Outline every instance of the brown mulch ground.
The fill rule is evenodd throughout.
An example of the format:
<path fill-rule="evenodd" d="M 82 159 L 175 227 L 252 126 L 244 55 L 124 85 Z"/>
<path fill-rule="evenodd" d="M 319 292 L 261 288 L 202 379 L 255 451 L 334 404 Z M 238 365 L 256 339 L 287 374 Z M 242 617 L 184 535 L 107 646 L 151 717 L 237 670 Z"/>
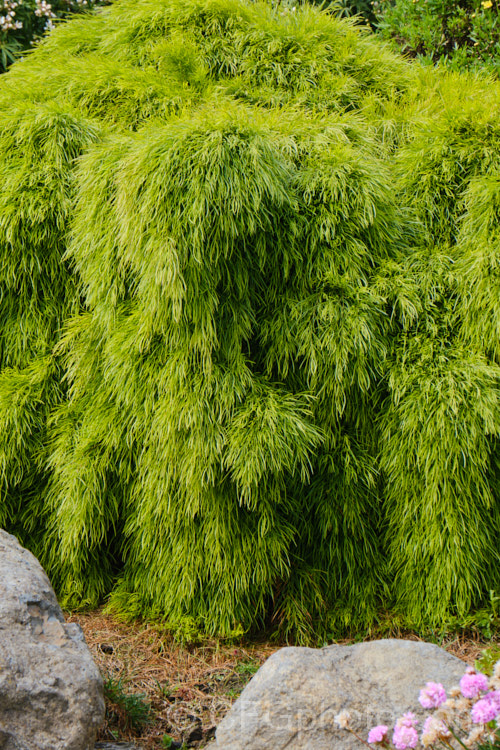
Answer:
<path fill-rule="evenodd" d="M 277 647 L 264 642 L 233 646 L 222 645 L 216 641 L 207 641 L 200 645 L 180 645 L 159 626 L 142 623 L 123 623 L 97 610 L 90 613 L 68 615 L 67 620 L 81 624 L 88 645 L 105 681 L 110 680 L 114 686 L 120 681 L 119 691 L 129 695 L 138 694 L 151 704 L 152 722 L 139 732 L 127 725 L 127 710 L 122 706 L 108 702 L 107 719 L 98 740 L 135 740 L 139 747 L 149 750 L 168 747 L 168 736 L 181 745 L 183 741 L 190 747 L 199 749 L 211 743 L 216 725 L 223 717 L 250 678 Z"/>
<path fill-rule="evenodd" d="M 68 615 L 67 620 L 81 624 L 88 645 L 108 687 L 107 717 L 98 739 L 102 741 L 123 740 L 134 740 L 138 747 L 150 750 L 172 747 L 204 748 L 211 745 L 216 725 L 223 717 L 248 681 L 261 665 L 279 647 L 268 642 L 252 642 L 241 645 L 224 645 L 214 640 L 195 645 L 180 645 L 161 626 L 138 622 L 124 623 L 98 610 L 90 613 Z M 440 643 L 447 651 L 471 664 L 489 644 L 480 638 L 451 635 Z M 395 633 L 400 637 L 415 640 L 422 640 L 412 633 Z M 138 727 L 150 704 L 149 722 Z M 138 724 L 134 728 L 134 717 Z"/>

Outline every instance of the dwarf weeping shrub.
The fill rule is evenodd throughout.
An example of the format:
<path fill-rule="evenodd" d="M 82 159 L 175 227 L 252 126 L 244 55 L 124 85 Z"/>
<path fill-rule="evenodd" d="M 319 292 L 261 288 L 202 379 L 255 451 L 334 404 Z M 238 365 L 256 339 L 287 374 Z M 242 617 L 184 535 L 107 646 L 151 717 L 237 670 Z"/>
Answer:
<path fill-rule="evenodd" d="M 163 618 L 170 624 L 225 635 L 265 625 L 301 642 L 369 624 L 382 606 L 399 612 L 410 624 L 433 624 L 471 612 L 498 586 L 498 338 L 499 90 L 487 80 L 412 68 L 352 22 L 306 5 L 295 10 L 242 0 L 120 0 L 97 15 L 60 26 L 29 58 L 14 65 L 0 81 L 1 267 L 0 464 L 3 488 L 0 521 L 39 554 L 66 606 L 93 606 L 108 596 L 110 607 L 124 615 Z"/>
<path fill-rule="evenodd" d="M 63 366 L 52 354 L 54 343 L 67 318 L 79 311 L 77 280 L 60 260 L 64 251 L 66 226 L 71 210 L 71 169 L 76 157 L 99 137 L 99 126 L 52 102 L 37 107 L 23 101 L 0 114 L 0 167 L 2 186 L 0 198 L 0 243 L 2 256 L 0 320 L 0 353 L 2 368 L 0 375 L 1 425 L 1 473 L 4 490 L 0 507 L 0 524 L 14 530 L 26 544 L 37 550 L 45 504 L 42 499 L 47 455 L 47 423 L 51 410 L 64 399 Z"/>

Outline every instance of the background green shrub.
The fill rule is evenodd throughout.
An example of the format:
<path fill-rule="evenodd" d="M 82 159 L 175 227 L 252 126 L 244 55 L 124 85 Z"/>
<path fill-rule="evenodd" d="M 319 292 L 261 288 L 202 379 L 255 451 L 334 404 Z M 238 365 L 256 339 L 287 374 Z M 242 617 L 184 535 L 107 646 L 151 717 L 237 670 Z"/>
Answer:
<path fill-rule="evenodd" d="M 1 0 L 0 7 L 0 72 L 5 71 L 10 64 L 25 50 L 29 50 L 36 41 L 53 28 L 58 19 L 64 19 L 75 13 L 85 12 L 101 4 L 100 0 L 52 0 L 48 2 L 44 0 Z"/>
<path fill-rule="evenodd" d="M 425 62 L 442 63 L 453 69 L 486 69 L 498 75 L 500 68 L 500 21 L 498 0 L 374 0 L 372 7 L 376 19 L 375 26 L 383 38 L 391 39 L 405 55 L 418 58 Z"/>

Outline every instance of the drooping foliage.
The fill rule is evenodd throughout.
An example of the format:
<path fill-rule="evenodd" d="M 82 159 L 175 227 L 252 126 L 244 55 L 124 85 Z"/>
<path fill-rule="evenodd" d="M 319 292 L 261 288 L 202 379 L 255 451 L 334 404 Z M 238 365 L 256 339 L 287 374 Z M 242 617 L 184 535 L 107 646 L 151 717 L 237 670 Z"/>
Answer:
<path fill-rule="evenodd" d="M 126 615 L 142 614 L 223 634 L 266 624 L 302 641 L 370 623 L 381 606 L 405 613 L 408 622 L 433 624 L 476 608 L 499 583 L 498 534 L 499 331 L 500 91 L 491 81 L 412 68 L 351 22 L 306 5 L 293 11 L 244 0 L 120 0 L 98 15 L 61 26 L 27 59 L 14 65 L 0 82 L 1 267 L 0 465 L 3 477 L 0 521 L 40 555 L 66 605 L 93 605 L 110 594 L 110 606 Z"/>

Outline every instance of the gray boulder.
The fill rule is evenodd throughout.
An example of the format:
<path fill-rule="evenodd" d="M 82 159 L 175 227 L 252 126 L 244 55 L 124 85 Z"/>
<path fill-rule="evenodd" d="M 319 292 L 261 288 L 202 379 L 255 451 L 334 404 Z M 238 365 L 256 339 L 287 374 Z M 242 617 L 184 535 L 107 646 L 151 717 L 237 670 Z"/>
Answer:
<path fill-rule="evenodd" d="M 104 705 L 102 679 L 86 645 L 79 625 L 66 623 L 48 578 L 35 557 L 20 545 L 14 537 L 0 530 L 0 750 L 93 750 L 97 731 L 104 718 Z"/>
<path fill-rule="evenodd" d="M 343 709 L 348 709 L 352 717 L 352 725 L 365 740 L 370 727 L 381 724 L 391 727 L 404 712 L 412 710 L 421 718 L 426 715 L 418 701 L 419 690 L 429 681 L 440 682 L 448 689 L 458 683 L 467 665 L 437 646 L 428 643 L 389 639 L 346 646 L 334 645 L 319 649 L 289 647 L 281 649 L 270 657 L 246 687 L 230 711 L 218 726 L 216 734 L 216 750 L 333 750 L 360 750 L 363 746 L 353 735 L 335 726 L 334 717 Z"/>

